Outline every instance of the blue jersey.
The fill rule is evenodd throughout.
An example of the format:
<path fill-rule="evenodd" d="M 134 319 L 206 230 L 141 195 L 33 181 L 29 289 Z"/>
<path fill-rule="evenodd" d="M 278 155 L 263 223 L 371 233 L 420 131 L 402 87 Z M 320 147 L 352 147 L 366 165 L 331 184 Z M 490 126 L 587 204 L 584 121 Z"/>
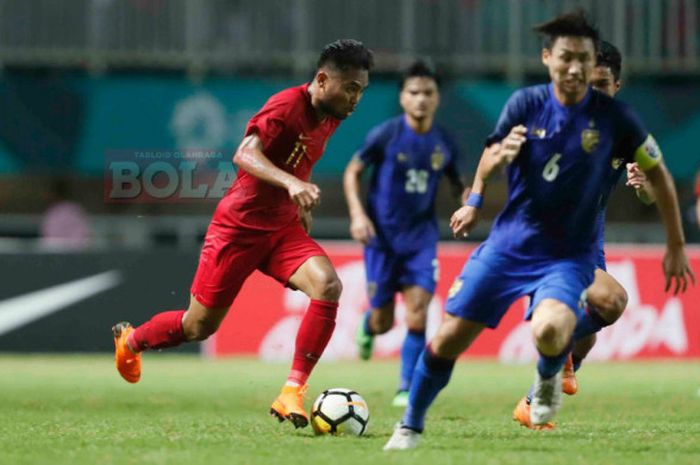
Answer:
<path fill-rule="evenodd" d="M 518 156 L 508 168 L 509 197 L 504 209 L 495 220 L 488 242 L 513 256 L 525 258 L 560 257 L 587 254 L 592 263 L 595 259 L 599 227 L 597 217 L 605 205 L 609 194 L 620 175 L 619 168 L 629 162 L 641 160 L 645 166 L 649 166 L 662 155 L 640 121 L 627 105 L 604 94 L 590 89 L 582 101 L 574 106 L 564 106 L 556 100 L 551 84 L 520 89 L 511 97 L 504 108 L 495 130 L 489 137 L 487 144 L 501 141 L 514 126 L 521 124 L 528 128 L 527 139 Z"/>
<path fill-rule="evenodd" d="M 605 222 L 606 210 L 609 197 L 622 175 L 626 170 L 625 162 L 621 157 L 613 158 L 610 168 L 610 180 L 607 192 L 603 192 L 601 199 L 601 209 L 596 219 L 597 227 L 597 235 L 596 239 L 597 247 L 596 267 L 606 271 L 605 253 L 604 249 L 605 239 Z"/>
<path fill-rule="evenodd" d="M 412 130 L 403 115 L 391 119 L 376 127 L 369 133 L 363 146 L 356 155 L 365 164 L 374 166 L 368 194 L 367 210 L 377 232 L 376 245 L 389 248 L 398 253 L 415 251 L 427 246 L 433 247 L 440 236 L 435 211 L 435 200 L 440 179 L 444 173 L 455 183 L 459 183 L 456 146 L 444 130 L 436 124 L 426 134 L 419 134 Z"/>

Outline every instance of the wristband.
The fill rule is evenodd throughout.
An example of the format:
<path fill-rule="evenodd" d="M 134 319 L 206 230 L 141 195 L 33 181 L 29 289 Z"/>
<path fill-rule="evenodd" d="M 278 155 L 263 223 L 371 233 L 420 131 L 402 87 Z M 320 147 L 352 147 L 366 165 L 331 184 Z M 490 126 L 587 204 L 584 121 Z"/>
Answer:
<path fill-rule="evenodd" d="M 482 195 L 477 193 L 470 193 L 465 203 L 463 204 L 466 206 L 470 206 L 479 209 L 482 207 L 484 199 Z"/>

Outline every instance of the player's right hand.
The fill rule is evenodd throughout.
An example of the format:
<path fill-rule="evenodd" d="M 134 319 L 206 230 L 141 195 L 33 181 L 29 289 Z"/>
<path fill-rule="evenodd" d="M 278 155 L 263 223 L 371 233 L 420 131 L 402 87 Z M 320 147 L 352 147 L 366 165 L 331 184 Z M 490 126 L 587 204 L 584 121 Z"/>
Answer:
<path fill-rule="evenodd" d="M 476 225 L 478 221 L 478 209 L 471 206 L 463 206 L 454 213 L 451 218 L 450 224 L 454 237 L 458 239 L 466 238 Z"/>
<path fill-rule="evenodd" d="M 509 134 L 500 142 L 500 148 L 496 154 L 498 160 L 497 164 L 501 167 L 511 164 L 518 155 L 522 147 L 526 140 L 527 126 L 519 125 L 512 128 Z"/>
<path fill-rule="evenodd" d="M 371 239 L 377 235 L 372 221 L 365 215 L 357 215 L 351 218 L 350 232 L 353 239 L 358 241 L 365 245 L 369 243 Z"/>
<path fill-rule="evenodd" d="M 306 210 L 310 210 L 320 204 L 320 189 L 317 185 L 296 179 L 288 185 L 288 193 L 293 202 L 298 206 Z"/>
<path fill-rule="evenodd" d="M 663 267 L 665 278 L 665 290 L 667 293 L 674 284 L 673 294 L 684 293 L 687 288 L 689 279 L 695 286 L 695 276 L 686 255 L 683 247 L 668 247 L 663 260 Z"/>

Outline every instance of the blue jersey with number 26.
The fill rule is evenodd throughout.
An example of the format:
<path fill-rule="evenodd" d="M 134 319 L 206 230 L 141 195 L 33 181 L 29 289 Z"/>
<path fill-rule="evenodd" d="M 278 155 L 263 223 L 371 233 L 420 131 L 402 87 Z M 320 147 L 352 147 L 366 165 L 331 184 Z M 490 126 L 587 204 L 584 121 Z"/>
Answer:
<path fill-rule="evenodd" d="M 363 163 L 374 166 L 368 194 L 368 214 L 377 231 L 376 245 L 389 248 L 398 253 L 415 251 L 427 247 L 434 247 L 439 235 L 435 211 L 435 200 L 440 179 L 444 173 L 456 182 L 458 178 L 456 146 L 443 129 L 436 124 L 427 133 L 419 134 L 412 130 L 402 115 L 389 120 L 370 131 L 363 146 L 356 155 Z"/>

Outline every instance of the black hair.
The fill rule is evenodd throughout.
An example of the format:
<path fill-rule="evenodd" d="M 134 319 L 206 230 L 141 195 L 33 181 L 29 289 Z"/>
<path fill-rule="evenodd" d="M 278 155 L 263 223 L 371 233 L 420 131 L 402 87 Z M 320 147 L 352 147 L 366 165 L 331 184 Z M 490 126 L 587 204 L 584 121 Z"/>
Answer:
<path fill-rule="evenodd" d="M 352 39 L 340 39 L 325 46 L 322 51 L 317 64 L 317 69 L 326 66 L 331 66 L 339 70 L 344 71 L 351 69 L 359 69 L 370 70 L 373 65 L 373 54 L 362 42 Z"/>
<path fill-rule="evenodd" d="M 424 61 L 419 59 L 409 66 L 402 74 L 399 83 L 399 87 L 402 91 L 408 79 L 416 77 L 423 77 L 432 79 L 436 84 L 439 89 L 441 83 L 441 79 L 433 66 Z"/>
<path fill-rule="evenodd" d="M 578 9 L 573 12 L 561 15 L 547 22 L 535 26 L 533 30 L 542 37 L 542 47 L 551 50 L 557 38 L 567 36 L 588 38 L 592 39 L 596 52 L 599 48 L 600 37 L 598 29 L 590 22 L 582 10 Z"/>
<path fill-rule="evenodd" d="M 599 49 L 596 56 L 596 66 L 600 66 L 609 67 L 616 82 L 620 80 L 622 62 L 622 57 L 618 48 L 611 43 L 606 41 L 601 41 Z"/>

